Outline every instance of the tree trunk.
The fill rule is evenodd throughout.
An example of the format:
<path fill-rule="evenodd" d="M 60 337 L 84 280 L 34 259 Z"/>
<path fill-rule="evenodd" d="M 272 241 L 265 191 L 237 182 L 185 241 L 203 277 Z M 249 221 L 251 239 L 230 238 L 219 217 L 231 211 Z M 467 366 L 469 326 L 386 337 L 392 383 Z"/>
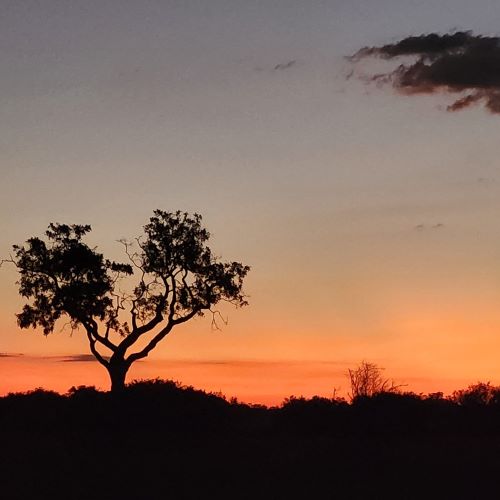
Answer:
<path fill-rule="evenodd" d="M 107 366 L 111 381 L 111 392 L 116 394 L 124 391 L 125 387 L 125 380 L 126 376 L 129 366 L 127 362 L 123 359 L 114 360 L 110 358 L 110 364 Z"/>

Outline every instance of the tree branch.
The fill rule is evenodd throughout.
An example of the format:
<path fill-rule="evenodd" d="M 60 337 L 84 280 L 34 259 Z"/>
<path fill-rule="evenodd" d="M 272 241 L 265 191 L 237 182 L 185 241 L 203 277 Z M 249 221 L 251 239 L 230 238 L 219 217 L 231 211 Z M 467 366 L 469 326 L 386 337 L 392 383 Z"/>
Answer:
<path fill-rule="evenodd" d="M 88 322 L 84 321 L 81 321 L 87 331 L 87 335 L 91 335 L 94 339 L 94 341 L 97 341 L 109 349 L 113 352 L 116 352 L 118 346 L 114 344 L 107 338 L 103 336 L 98 333 L 98 326 L 96 321 L 92 317 Z"/>
<path fill-rule="evenodd" d="M 96 341 L 89 330 L 87 329 L 86 328 L 87 336 L 89 341 L 90 347 L 90 349 L 92 353 L 98 361 L 101 364 L 106 367 L 108 367 L 109 363 L 98 351 L 95 345 Z"/>
<path fill-rule="evenodd" d="M 140 351 L 136 353 L 130 355 L 127 359 L 128 363 L 132 363 L 137 360 L 147 357 L 149 353 L 154 349 L 159 342 L 169 334 L 173 327 L 188 321 L 196 315 L 202 309 L 197 309 L 192 311 L 184 317 L 180 318 L 174 320 L 169 318 L 167 325 L 155 335 L 147 345 Z"/>

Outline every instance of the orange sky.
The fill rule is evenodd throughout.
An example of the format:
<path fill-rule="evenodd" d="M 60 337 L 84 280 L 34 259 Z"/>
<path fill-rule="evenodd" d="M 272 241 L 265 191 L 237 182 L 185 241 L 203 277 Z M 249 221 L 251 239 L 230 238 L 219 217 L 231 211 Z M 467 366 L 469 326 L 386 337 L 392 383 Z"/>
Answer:
<path fill-rule="evenodd" d="M 331 396 L 336 388 L 338 395 L 345 396 L 349 388 L 345 372 L 364 359 L 375 362 L 385 369 L 385 374 L 414 392 L 451 391 L 481 380 L 500 384 L 500 372 L 497 354 L 500 350 L 500 342 L 497 333 L 500 327 L 500 312 L 493 314 L 482 306 L 469 304 L 469 309 L 449 309 L 427 305 L 428 311 L 420 304 L 420 317 L 407 316 L 408 311 L 400 311 L 391 318 L 387 331 L 369 335 L 352 332 L 341 335 L 316 334 L 312 332 L 292 335 L 284 331 L 260 331 L 251 336 L 235 331 L 230 324 L 221 332 L 212 332 L 206 320 L 172 333 L 149 359 L 135 364 L 129 373 L 128 380 L 159 377 L 177 380 L 188 385 L 237 397 L 241 400 L 254 403 L 277 404 L 290 395 L 314 395 Z M 85 344 L 76 332 L 70 340 L 59 333 L 46 339 L 34 332 L 15 332 L 35 345 L 43 344 L 45 355 L 35 354 L 0 358 L 0 370 L 5 374 L 0 381 L 0 394 L 31 389 L 40 386 L 64 392 L 72 385 L 95 385 L 106 390 L 109 378 L 104 369 L 95 362 L 72 360 L 71 354 L 50 354 L 52 345 L 57 353 L 61 342 L 66 348 L 71 344 L 81 347 L 80 354 L 85 352 Z"/>
<path fill-rule="evenodd" d="M 313 274 L 312 278 L 299 269 L 295 275 L 278 272 L 272 274 L 255 268 L 249 276 L 247 289 L 250 295 L 250 306 L 239 310 L 225 309 L 230 321 L 221 331 L 211 331 L 209 318 L 197 319 L 174 330 L 144 362 L 137 363 L 129 373 L 129 379 L 155 377 L 168 378 L 211 391 L 219 391 L 249 402 L 277 404 L 290 395 L 331 395 L 334 389 L 345 396 L 348 389 L 346 371 L 363 360 L 372 361 L 385 368 L 386 375 L 415 392 L 451 391 L 481 380 L 500 384 L 500 365 L 497 360 L 500 349 L 500 296 L 495 282 L 496 276 L 483 271 L 483 267 L 493 269 L 486 254 L 478 261 L 478 251 L 464 252 L 462 248 L 447 256 L 441 254 L 442 236 L 427 238 L 424 246 L 418 233 L 412 233 L 396 248 L 397 240 L 384 254 L 374 246 L 364 256 L 361 248 L 351 257 L 354 261 L 359 258 L 360 266 L 325 269 L 324 280 Z M 0 352 L 23 356 L 0 357 L 0 394 L 42 386 L 64 392 L 73 385 L 95 385 L 106 390 L 108 386 L 107 374 L 98 363 L 62 361 L 61 357 L 88 353 L 88 348 L 84 334 L 58 329 L 46 338 L 39 332 L 20 330 L 16 327 L 14 313 L 21 308 L 22 300 L 16 295 L 14 269 L 1 268 L 5 280 L 0 292 L 0 328 L 3 333 Z M 318 293 L 314 298 L 297 292 L 293 285 L 294 278 Z"/>

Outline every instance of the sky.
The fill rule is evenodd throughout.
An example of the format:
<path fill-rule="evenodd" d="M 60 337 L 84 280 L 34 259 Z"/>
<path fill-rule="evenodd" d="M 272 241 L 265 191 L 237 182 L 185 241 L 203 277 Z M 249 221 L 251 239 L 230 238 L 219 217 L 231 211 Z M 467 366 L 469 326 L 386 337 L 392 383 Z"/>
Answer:
<path fill-rule="evenodd" d="M 390 87 L 358 77 L 392 61 L 365 61 L 355 64 L 346 58 L 364 47 L 381 47 L 411 35 L 468 30 L 480 35 L 497 36 L 500 32 L 500 7 L 496 1 L 428 0 L 204 0 L 147 0 L 27 1 L 3 0 L 0 18 L 0 235 L 0 256 L 8 256 L 12 246 L 42 233 L 50 222 L 92 224 L 89 241 L 109 258 L 123 260 L 123 248 L 116 240 L 138 236 L 154 210 L 201 212 L 215 252 L 226 260 L 238 260 L 252 267 L 245 284 L 250 307 L 224 311 L 230 322 L 220 331 L 212 331 L 209 319 L 198 319 L 174 331 L 146 360 L 133 366 L 128 379 L 159 376 L 254 402 L 274 404 L 291 395 L 327 395 L 348 390 L 346 371 L 366 359 L 385 368 L 385 374 L 415 392 L 450 391 L 480 380 L 500 384 L 500 257 L 498 131 L 500 117 L 477 105 L 452 114 L 445 109 L 454 101 L 444 93 L 404 95 Z M 83 332 L 58 331 L 46 338 L 39 332 L 18 330 L 15 315 L 24 304 L 17 293 L 15 270 L 5 264 L 0 271 L 0 394 L 42 386 L 62 391 L 83 383 L 108 388 L 104 368 L 84 357 L 88 349 Z"/>

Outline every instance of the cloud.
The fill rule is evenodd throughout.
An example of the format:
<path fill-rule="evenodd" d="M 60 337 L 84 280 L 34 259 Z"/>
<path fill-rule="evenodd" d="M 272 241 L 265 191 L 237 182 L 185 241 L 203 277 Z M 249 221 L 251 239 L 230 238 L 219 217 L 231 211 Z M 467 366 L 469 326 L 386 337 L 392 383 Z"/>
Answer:
<path fill-rule="evenodd" d="M 482 177 L 478 177 L 476 180 L 477 183 L 482 184 L 490 184 L 495 182 L 495 179 L 493 178 Z"/>
<path fill-rule="evenodd" d="M 429 226 L 426 226 L 426 225 L 422 223 L 417 225 L 412 228 L 417 231 L 423 231 L 427 227 L 431 229 L 443 229 L 445 226 L 445 224 L 441 223 L 436 223 Z"/>
<path fill-rule="evenodd" d="M 470 31 L 442 35 L 433 33 L 424 35 L 407 37 L 396 43 L 375 47 L 364 47 L 348 59 L 355 63 L 369 57 L 379 57 L 385 59 L 404 58 L 408 61 L 401 63 L 395 70 L 370 76 L 369 80 L 384 84 L 390 84 L 401 93 L 408 94 L 445 92 L 459 95 L 452 104 L 447 107 L 448 111 L 458 111 L 476 104 L 484 104 L 487 110 L 493 113 L 500 113 L 500 37 L 475 35 Z"/>
<path fill-rule="evenodd" d="M 17 353 L 10 353 L 0 352 L 0 358 L 4 358 L 17 357 L 23 356 L 23 354 Z"/>
<path fill-rule="evenodd" d="M 291 60 L 285 63 L 280 63 L 276 65 L 275 65 L 273 69 L 276 71 L 282 71 L 290 68 L 295 65 L 297 61 L 295 60 Z"/>
<path fill-rule="evenodd" d="M 65 362 L 89 362 L 96 361 L 96 358 L 91 354 L 80 354 L 78 355 L 74 355 L 65 357 L 61 359 L 60 360 L 60 361 Z M 107 359 L 109 358 L 105 357 L 103 358 Z"/>

